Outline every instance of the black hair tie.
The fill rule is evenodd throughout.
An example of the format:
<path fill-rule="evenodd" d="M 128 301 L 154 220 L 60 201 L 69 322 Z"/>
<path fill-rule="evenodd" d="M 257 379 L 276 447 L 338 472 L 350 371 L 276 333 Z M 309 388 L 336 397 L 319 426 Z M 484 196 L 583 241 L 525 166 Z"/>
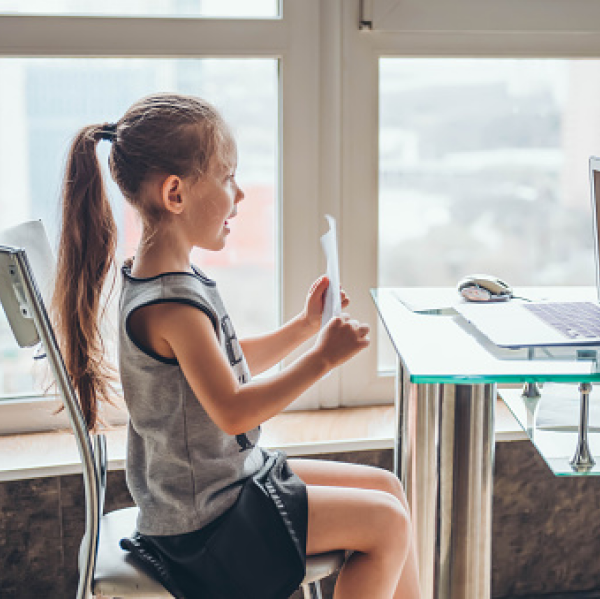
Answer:
<path fill-rule="evenodd" d="M 101 139 L 113 142 L 116 136 L 117 123 L 105 123 L 100 130 L 100 139 Z"/>

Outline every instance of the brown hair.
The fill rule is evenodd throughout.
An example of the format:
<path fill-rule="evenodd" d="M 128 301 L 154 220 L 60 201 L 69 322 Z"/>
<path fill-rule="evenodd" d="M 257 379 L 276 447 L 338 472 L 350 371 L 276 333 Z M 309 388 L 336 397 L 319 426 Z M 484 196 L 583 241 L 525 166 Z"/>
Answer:
<path fill-rule="evenodd" d="M 99 326 L 103 289 L 108 275 L 114 268 L 117 239 L 117 231 L 110 204 L 103 185 L 101 170 L 96 153 L 96 147 L 101 138 L 113 141 L 109 159 L 110 173 L 126 200 L 135 207 L 145 223 L 157 225 L 161 215 L 144 202 L 140 188 L 151 174 L 158 174 L 199 177 L 206 173 L 213 158 L 224 159 L 232 141 L 229 129 L 217 111 L 209 104 L 197 98 L 175 94 L 156 94 L 137 101 L 116 124 L 92 125 L 82 128 L 75 136 L 68 155 L 62 195 L 62 226 L 58 251 L 56 284 L 52 304 L 52 311 L 56 332 L 66 365 L 79 399 L 88 428 L 92 431 L 97 425 L 99 400 L 111 401 L 110 383 L 114 378 L 114 369 L 107 363 Z"/>

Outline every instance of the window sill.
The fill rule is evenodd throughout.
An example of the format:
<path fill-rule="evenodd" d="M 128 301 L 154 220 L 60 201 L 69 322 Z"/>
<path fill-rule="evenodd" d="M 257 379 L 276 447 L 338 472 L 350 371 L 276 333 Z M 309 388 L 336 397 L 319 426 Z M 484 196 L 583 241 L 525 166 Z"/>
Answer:
<path fill-rule="evenodd" d="M 393 448 L 394 428 L 394 406 L 374 406 L 313 411 L 284 412 L 264 424 L 261 443 L 264 447 L 281 449 L 291 456 L 383 449 Z M 0 436 L 0 481 L 18 480 L 81 473 L 81 466 L 73 435 L 66 431 L 51 432 Z M 496 417 L 496 441 L 522 440 L 527 438 L 502 401 L 498 399 Z M 125 464 L 126 427 L 116 427 L 106 432 L 108 449 L 109 470 L 123 469 Z"/>

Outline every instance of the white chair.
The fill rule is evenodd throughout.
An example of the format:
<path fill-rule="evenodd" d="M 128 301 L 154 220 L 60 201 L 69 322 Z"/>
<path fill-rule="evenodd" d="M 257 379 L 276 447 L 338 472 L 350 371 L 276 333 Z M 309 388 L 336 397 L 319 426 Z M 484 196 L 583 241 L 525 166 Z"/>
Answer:
<path fill-rule="evenodd" d="M 60 351 L 27 255 L 36 250 L 12 245 L 0 245 L 0 299 L 15 337 L 21 347 L 30 347 L 41 341 L 74 433 L 82 464 L 85 494 L 85 530 L 79 552 L 79 579 L 76 597 L 82 599 L 95 595 L 114 597 L 137 597 L 152 598 L 172 596 L 155 578 L 142 569 L 129 553 L 120 548 L 119 541 L 134 531 L 138 508 L 127 508 L 103 514 L 107 467 L 106 438 L 102 433 L 90 436 Z M 309 557 L 302 586 L 305 599 L 321 599 L 320 580 L 334 572 L 344 563 L 344 552 L 340 551 Z M 47 243 L 45 232 L 41 239 L 39 233 L 40 222 L 26 223 L 34 228 L 33 243 Z M 19 245 L 28 246 L 28 242 Z"/>

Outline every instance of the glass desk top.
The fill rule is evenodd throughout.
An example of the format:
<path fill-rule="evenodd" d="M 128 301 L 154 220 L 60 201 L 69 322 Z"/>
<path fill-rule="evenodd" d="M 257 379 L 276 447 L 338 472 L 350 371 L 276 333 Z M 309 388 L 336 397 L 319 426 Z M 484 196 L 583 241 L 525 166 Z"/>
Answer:
<path fill-rule="evenodd" d="M 548 348 L 506 349 L 497 347 L 452 309 L 452 305 L 460 300 L 456 290 L 443 288 L 378 288 L 370 291 L 385 328 L 397 354 L 403 363 L 413 383 L 446 383 L 461 384 L 544 382 L 567 383 L 600 382 L 599 346 Z M 549 297 L 553 299 L 595 299 L 595 288 L 582 287 L 556 288 L 517 288 L 516 293 L 528 297 Z"/>

